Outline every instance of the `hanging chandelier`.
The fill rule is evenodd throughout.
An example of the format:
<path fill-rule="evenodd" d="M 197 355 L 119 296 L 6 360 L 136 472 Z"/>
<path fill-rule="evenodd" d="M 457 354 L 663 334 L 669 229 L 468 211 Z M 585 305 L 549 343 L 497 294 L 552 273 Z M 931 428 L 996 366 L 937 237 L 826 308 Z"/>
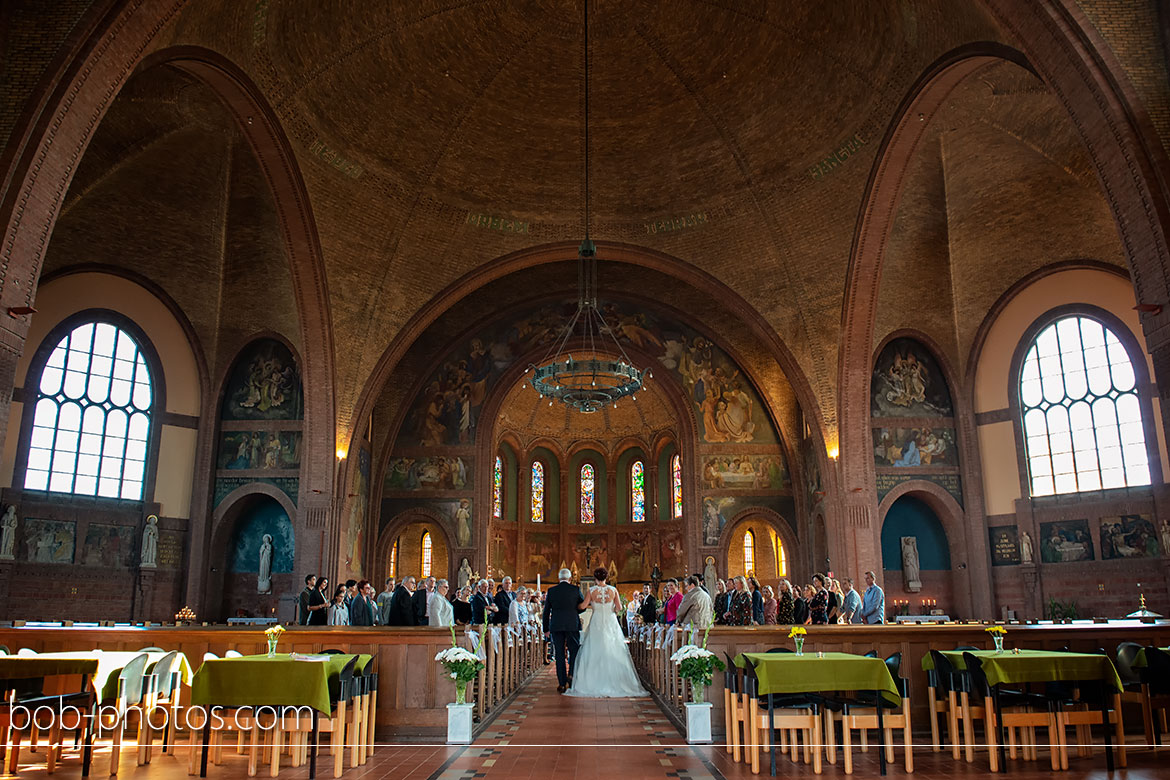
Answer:
<path fill-rule="evenodd" d="M 531 383 L 542 398 L 548 398 L 550 406 L 557 400 L 582 413 L 592 413 L 611 405 L 616 406 L 618 400 L 629 395 L 635 401 L 635 393 L 643 387 L 644 379 L 651 375 L 648 369 L 638 371 L 599 310 L 597 296 L 596 247 L 589 237 L 590 215 L 590 168 L 589 113 L 590 104 L 589 1 L 584 1 L 584 217 L 585 237 L 578 249 L 578 300 L 576 310 L 540 364 L 530 366 L 527 373 L 532 373 Z M 575 358 L 570 350 L 575 347 L 579 355 Z"/>

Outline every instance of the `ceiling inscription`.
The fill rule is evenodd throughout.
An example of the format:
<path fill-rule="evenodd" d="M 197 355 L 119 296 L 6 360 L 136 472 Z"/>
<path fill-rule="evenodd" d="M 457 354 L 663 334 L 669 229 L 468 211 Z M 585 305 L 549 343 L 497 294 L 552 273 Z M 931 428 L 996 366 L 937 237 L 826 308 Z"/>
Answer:
<path fill-rule="evenodd" d="M 808 169 L 809 176 L 814 181 L 821 178 L 836 168 L 843 164 L 867 143 L 860 133 L 855 133 L 853 137 L 844 142 L 838 149 Z"/>

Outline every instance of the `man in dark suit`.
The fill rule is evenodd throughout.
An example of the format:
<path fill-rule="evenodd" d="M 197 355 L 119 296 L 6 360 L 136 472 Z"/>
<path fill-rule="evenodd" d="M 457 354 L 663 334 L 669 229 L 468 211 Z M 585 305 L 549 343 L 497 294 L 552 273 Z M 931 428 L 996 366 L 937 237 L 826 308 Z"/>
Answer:
<path fill-rule="evenodd" d="M 492 622 L 492 617 L 497 609 L 490 594 L 490 585 L 488 579 L 481 579 L 477 585 L 477 592 L 471 597 L 472 625 L 481 626 L 485 623 L 485 617 L 487 622 Z"/>
<path fill-rule="evenodd" d="M 509 611 L 511 604 L 515 598 L 515 594 L 512 590 L 512 586 L 513 582 L 511 577 L 505 576 L 501 582 L 501 588 L 500 592 L 496 594 L 495 603 L 497 611 L 492 622 L 499 624 L 507 624 L 509 619 Z"/>
<path fill-rule="evenodd" d="M 388 618 L 388 625 L 395 626 L 409 626 L 414 625 L 414 615 L 411 600 L 411 593 L 415 585 L 415 577 L 407 576 L 396 588 L 391 600 Z"/>
<path fill-rule="evenodd" d="M 374 617 L 374 605 L 370 597 L 372 593 L 372 588 L 367 581 L 363 580 L 357 583 L 357 594 L 351 602 L 349 608 L 350 626 L 371 626 L 375 624 Z"/>
<path fill-rule="evenodd" d="M 657 601 L 653 593 L 651 585 L 648 583 L 643 586 L 643 600 L 640 613 L 645 624 L 654 624 L 657 620 Z"/>
<path fill-rule="evenodd" d="M 420 582 L 412 597 L 412 603 L 414 619 L 413 625 L 429 625 L 427 609 L 427 603 L 431 593 L 435 586 L 435 581 L 434 577 L 429 576 Z"/>
<path fill-rule="evenodd" d="M 300 594 L 298 598 L 298 625 L 308 625 L 310 613 L 308 608 L 317 579 L 316 575 L 310 574 L 305 577 L 305 588 Z"/>
<path fill-rule="evenodd" d="M 571 584 L 572 572 L 566 568 L 561 568 L 558 575 L 559 583 L 548 590 L 543 615 L 543 628 L 553 645 L 558 681 L 557 693 L 563 693 L 571 683 L 573 670 L 580 643 L 581 622 L 579 615 L 584 598 L 577 586 Z"/>

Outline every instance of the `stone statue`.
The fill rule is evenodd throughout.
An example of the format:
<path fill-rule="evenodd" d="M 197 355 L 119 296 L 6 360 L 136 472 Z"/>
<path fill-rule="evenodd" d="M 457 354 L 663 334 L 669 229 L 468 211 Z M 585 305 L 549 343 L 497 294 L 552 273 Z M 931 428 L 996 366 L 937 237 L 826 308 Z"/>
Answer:
<path fill-rule="evenodd" d="M 713 589 L 715 581 L 718 577 L 717 571 L 715 565 L 715 559 L 712 555 L 705 558 L 705 567 L 703 571 L 704 583 L 709 590 Z"/>
<path fill-rule="evenodd" d="M 909 592 L 918 592 L 922 586 L 920 579 L 920 568 L 916 537 L 910 536 L 905 536 L 900 538 L 902 558 L 903 571 L 906 588 Z"/>
<path fill-rule="evenodd" d="M 156 568 L 157 564 L 158 534 L 158 517 L 154 515 L 148 516 L 142 537 L 141 556 L 140 568 Z"/>
<path fill-rule="evenodd" d="M 1166 519 L 1162 519 L 1160 527 L 1160 533 L 1163 557 L 1170 557 L 1170 524 Z"/>
<path fill-rule="evenodd" d="M 467 557 L 463 557 L 458 572 L 458 588 L 461 589 L 469 585 L 474 576 Z"/>
<path fill-rule="evenodd" d="M 1026 530 L 1021 534 L 1020 543 L 1020 548 L 1021 562 L 1025 564 L 1030 564 L 1034 562 L 1033 553 L 1033 543 L 1030 535 Z M 1163 521 L 1163 539 L 1165 539 L 1165 532 L 1166 530 L 1165 521 Z"/>
<path fill-rule="evenodd" d="M 13 560 L 17 526 L 16 509 L 15 505 L 9 505 L 4 512 L 0 524 L 0 560 Z M 1165 522 L 1162 527 L 1165 528 Z"/>
<path fill-rule="evenodd" d="M 269 534 L 264 534 L 262 543 L 259 550 L 259 565 L 257 583 L 257 589 L 258 593 L 271 593 L 271 570 L 273 547 L 273 537 Z"/>

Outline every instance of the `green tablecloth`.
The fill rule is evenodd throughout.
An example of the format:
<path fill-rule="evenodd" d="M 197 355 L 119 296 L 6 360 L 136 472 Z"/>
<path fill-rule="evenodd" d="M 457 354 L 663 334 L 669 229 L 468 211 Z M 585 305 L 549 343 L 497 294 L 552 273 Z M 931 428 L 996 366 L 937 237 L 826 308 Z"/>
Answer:
<path fill-rule="evenodd" d="M 331 711 L 328 681 L 337 677 L 353 655 L 337 654 L 307 657 L 319 660 L 293 659 L 289 654 L 279 653 L 274 657 L 258 655 L 206 660 L 195 674 L 192 684 L 191 701 L 193 705 L 234 707 L 257 706 L 307 706 L 327 714 Z M 373 657 L 359 654 L 356 668 L 364 669 Z"/>
<path fill-rule="evenodd" d="M 1111 660 L 1103 655 L 1020 649 L 1018 653 L 1011 651 L 998 652 L 994 650 L 966 651 L 981 659 L 984 672 L 990 685 L 1100 680 L 1120 691 L 1123 686 Z M 962 651 L 941 651 L 957 670 L 966 670 Z M 928 653 L 923 658 L 921 667 L 925 670 L 934 669 L 933 660 Z"/>
<path fill-rule="evenodd" d="M 90 677 L 100 702 L 110 701 L 117 697 L 118 676 L 127 663 L 142 653 L 135 651 L 95 651 L 82 651 L 45 653 L 34 656 L 14 656 L 0 657 L 0 678 L 29 677 L 43 677 L 59 675 L 84 675 Z M 185 655 L 179 653 L 180 671 L 183 683 L 191 683 L 191 670 Z M 149 660 L 147 667 L 148 672 L 167 652 L 146 652 Z"/>
<path fill-rule="evenodd" d="M 804 693 L 838 691 L 880 691 L 887 700 L 896 705 L 901 703 L 900 692 L 888 668 L 882 659 L 837 652 L 826 652 L 819 659 L 814 652 L 798 656 L 793 653 L 741 653 L 735 660 L 737 666 L 745 669 L 747 658 L 754 662 L 761 694 L 784 693 Z"/>
<path fill-rule="evenodd" d="M 1132 666 L 1136 668 L 1143 668 L 1147 667 L 1147 661 L 1145 651 L 1145 646 L 1138 651 L 1136 655 Z M 1158 648 L 1170 654 L 1170 647 L 1164 647 L 1162 648 Z"/>

